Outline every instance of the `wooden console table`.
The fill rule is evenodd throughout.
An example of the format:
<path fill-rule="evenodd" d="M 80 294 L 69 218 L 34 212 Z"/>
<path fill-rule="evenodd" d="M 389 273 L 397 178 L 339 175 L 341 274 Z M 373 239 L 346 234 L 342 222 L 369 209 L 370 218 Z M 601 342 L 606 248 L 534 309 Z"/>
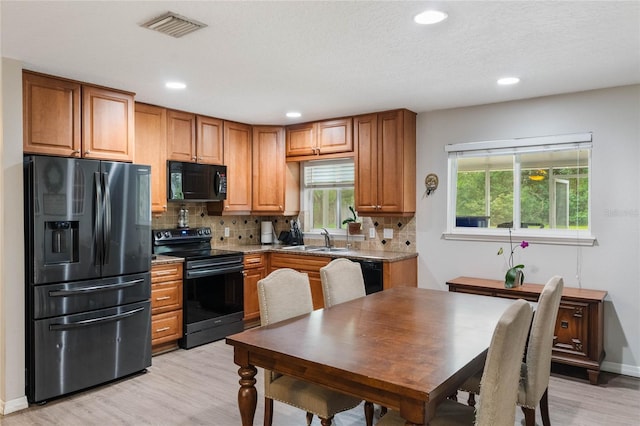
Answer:
<path fill-rule="evenodd" d="M 586 368 L 590 383 L 597 384 L 599 375 L 601 362 L 605 355 L 603 347 L 604 320 L 603 307 L 607 291 L 581 289 L 564 287 L 555 328 L 551 361 Z M 503 281 L 466 277 L 459 277 L 448 281 L 449 291 L 515 299 L 520 298 L 531 301 L 537 301 L 544 285 L 526 283 L 521 286 L 505 289 Z"/>

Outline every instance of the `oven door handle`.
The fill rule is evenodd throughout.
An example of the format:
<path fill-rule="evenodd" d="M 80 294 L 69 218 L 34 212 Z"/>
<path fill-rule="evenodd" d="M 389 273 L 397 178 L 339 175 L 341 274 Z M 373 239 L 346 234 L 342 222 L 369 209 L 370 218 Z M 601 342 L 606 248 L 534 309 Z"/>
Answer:
<path fill-rule="evenodd" d="M 241 264 L 240 266 L 224 267 L 217 267 L 214 269 L 197 269 L 187 270 L 186 277 L 188 279 L 201 277 L 208 276 L 221 275 L 229 273 L 242 272 L 244 268 Z"/>
<path fill-rule="evenodd" d="M 54 297 L 64 297 L 78 295 L 82 295 L 88 293 L 106 291 L 118 290 L 137 285 L 144 282 L 144 279 L 137 279 L 135 280 L 119 283 L 109 285 L 93 286 L 72 290 L 58 290 L 49 292 L 49 296 Z"/>
<path fill-rule="evenodd" d="M 145 310 L 145 307 L 140 307 L 130 311 L 124 312 L 120 314 L 111 315 L 103 317 L 96 318 L 65 324 L 52 324 L 48 327 L 50 331 L 61 331 L 68 330 L 90 326 L 107 322 L 117 321 L 134 315 Z"/>

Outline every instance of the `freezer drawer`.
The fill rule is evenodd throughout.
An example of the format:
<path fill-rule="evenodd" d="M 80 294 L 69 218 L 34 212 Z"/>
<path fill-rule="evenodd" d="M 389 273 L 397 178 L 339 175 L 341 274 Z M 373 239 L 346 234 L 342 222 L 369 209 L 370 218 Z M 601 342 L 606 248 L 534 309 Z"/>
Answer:
<path fill-rule="evenodd" d="M 65 394 L 111 381 L 142 370 L 151 365 L 150 301 L 145 301 L 102 310 L 33 321 L 33 348 L 29 353 L 31 357 L 28 368 L 28 385 L 27 396 L 31 402 L 40 402 Z"/>
<path fill-rule="evenodd" d="M 150 299 L 151 291 L 150 272 L 103 279 L 71 282 L 36 286 L 32 286 L 34 300 L 33 307 L 34 311 L 32 318 L 40 319 L 97 310 Z"/>

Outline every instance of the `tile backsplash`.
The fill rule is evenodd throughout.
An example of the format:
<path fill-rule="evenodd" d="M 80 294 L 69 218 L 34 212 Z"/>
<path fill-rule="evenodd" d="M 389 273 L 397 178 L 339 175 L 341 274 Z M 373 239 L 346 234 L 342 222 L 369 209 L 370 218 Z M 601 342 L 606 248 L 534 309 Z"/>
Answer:
<path fill-rule="evenodd" d="M 213 236 L 211 243 L 214 247 L 221 248 L 242 245 L 253 245 L 260 244 L 260 225 L 262 221 L 272 221 L 274 225 L 274 232 L 277 237 L 281 232 L 290 230 L 292 220 L 297 220 L 298 216 L 209 216 L 203 203 L 184 203 L 185 207 L 189 210 L 189 226 L 193 228 L 200 227 L 211 227 Z M 415 217 L 361 217 L 362 225 L 361 233 L 355 238 L 350 239 L 350 245 L 356 249 L 369 250 L 380 250 L 412 253 L 416 251 L 415 237 L 416 233 L 415 222 Z M 153 229 L 176 228 L 178 223 L 178 215 L 181 205 L 170 203 L 166 213 L 153 217 Z M 306 234 L 304 238 L 306 244 L 320 245 L 324 244 L 323 236 Z M 384 229 L 393 229 L 393 238 L 384 238 Z M 336 246 L 344 246 L 347 242 L 342 238 L 333 240 Z M 370 238 L 370 228 L 375 229 L 374 233 L 375 237 Z M 228 228 L 228 236 L 225 236 L 225 228 Z"/>

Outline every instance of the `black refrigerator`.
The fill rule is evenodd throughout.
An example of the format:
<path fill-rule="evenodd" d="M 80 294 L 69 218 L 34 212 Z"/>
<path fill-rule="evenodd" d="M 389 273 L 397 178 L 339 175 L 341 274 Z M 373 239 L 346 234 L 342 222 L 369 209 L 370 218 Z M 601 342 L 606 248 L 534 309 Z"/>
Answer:
<path fill-rule="evenodd" d="M 26 394 L 30 402 L 40 402 L 117 379 L 145 369 L 151 364 L 150 301 L 151 234 L 150 185 L 150 166 L 114 162 L 31 155 L 25 157 L 24 164 L 26 316 Z"/>

